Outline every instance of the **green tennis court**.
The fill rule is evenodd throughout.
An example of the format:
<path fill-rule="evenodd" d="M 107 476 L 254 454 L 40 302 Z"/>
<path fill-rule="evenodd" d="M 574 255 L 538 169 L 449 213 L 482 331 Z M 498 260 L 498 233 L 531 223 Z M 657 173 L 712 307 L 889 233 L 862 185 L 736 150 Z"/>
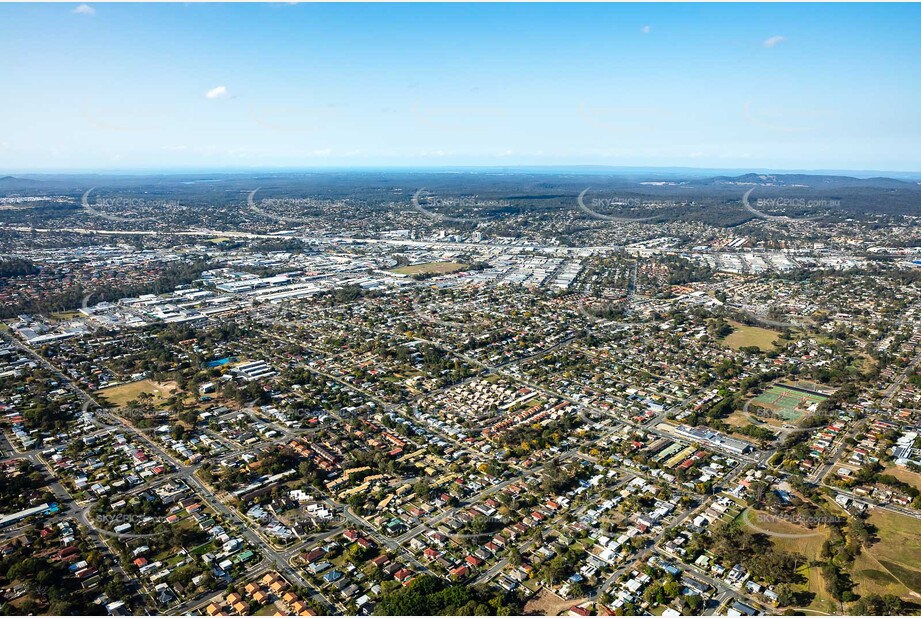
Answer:
<path fill-rule="evenodd" d="M 809 411 L 810 407 L 827 399 L 824 395 L 799 390 L 782 385 L 774 385 L 753 400 L 753 404 L 765 409 L 787 421 L 796 421 Z"/>

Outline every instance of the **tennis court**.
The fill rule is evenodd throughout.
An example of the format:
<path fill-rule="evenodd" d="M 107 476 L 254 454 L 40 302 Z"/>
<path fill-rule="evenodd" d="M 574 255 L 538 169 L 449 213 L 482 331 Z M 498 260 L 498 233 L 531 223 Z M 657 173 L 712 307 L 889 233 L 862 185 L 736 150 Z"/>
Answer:
<path fill-rule="evenodd" d="M 820 403 L 825 400 L 826 396 L 816 393 L 807 392 L 783 385 L 774 385 L 753 400 L 753 404 L 766 410 L 786 421 L 797 421 L 810 411 L 813 405 Z"/>

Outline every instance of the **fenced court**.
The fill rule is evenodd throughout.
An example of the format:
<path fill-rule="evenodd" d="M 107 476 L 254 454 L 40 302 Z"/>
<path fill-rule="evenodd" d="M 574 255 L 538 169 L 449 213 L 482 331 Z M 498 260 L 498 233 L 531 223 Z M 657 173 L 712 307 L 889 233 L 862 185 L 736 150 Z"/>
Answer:
<path fill-rule="evenodd" d="M 752 403 L 757 407 L 763 408 L 775 416 L 787 421 L 796 421 L 806 414 L 811 406 L 823 402 L 827 397 L 821 394 L 799 389 L 785 385 L 774 385 L 756 397 Z"/>

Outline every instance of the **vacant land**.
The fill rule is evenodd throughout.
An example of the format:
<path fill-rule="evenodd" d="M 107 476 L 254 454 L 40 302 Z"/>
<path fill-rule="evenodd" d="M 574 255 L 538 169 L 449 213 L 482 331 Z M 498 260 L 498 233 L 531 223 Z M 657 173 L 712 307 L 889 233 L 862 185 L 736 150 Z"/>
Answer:
<path fill-rule="evenodd" d="M 723 339 L 723 343 L 735 349 L 754 346 L 764 351 L 773 350 L 775 347 L 773 342 L 778 338 L 780 333 L 776 331 L 759 327 L 749 326 L 736 322 L 729 321 L 734 331 Z"/>
<path fill-rule="evenodd" d="M 576 599 L 566 600 L 551 592 L 545 589 L 541 589 L 539 593 L 528 601 L 524 608 L 524 615 L 531 615 L 557 616 L 561 612 L 581 603 L 587 599 Z"/>
<path fill-rule="evenodd" d="M 823 525 L 812 529 L 768 512 L 749 508 L 739 516 L 738 521 L 745 523 L 746 527 L 755 532 L 767 533 L 776 547 L 781 550 L 804 555 L 809 560 L 818 559 L 824 542 L 828 537 L 829 531 L 828 527 Z M 774 532 L 779 536 L 772 536 Z"/>
<path fill-rule="evenodd" d="M 740 428 L 755 424 L 751 416 L 741 410 L 736 410 L 728 416 L 722 419 L 724 422 L 734 428 Z"/>
<path fill-rule="evenodd" d="M 392 272 L 400 274 L 411 275 L 442 274 L 447 274 L 460 271 L 466 268 L 466 264 L 451 262 L 432 262 L 428 263 L 406 266 L 394 269 Z"/>
<path fill-rule="evenodd" d="M 921 490 L 921 474 L 906 469 L 898 466 L 890 466 L 882 473 L 890 475 L 916 488 L 916 489 Z"/>
<path fill-rule="evenodd" d="M 111 387 L 109 387 L 95 392 L 110 403 L 117 406 L 125 406 L 129 402 L 138 399 L 144 392 L 152 396 L 152 402 L 155 406 L 165 401 L 179 389 L 173 382 L 161 383 L 146 379 Z"/>
<path fill-rule="evenodd" d="M 883 594 L 895 594 L 917 603 L 921 597 L 921 571 L 917 564 L 917 558 L 921 553 L 921 530 L 916 519 L 881 509 L 873 509 L 868 521 L 876 527 L 879 540 L 869 548 L 862 552 L 854 564 L 852 578 L 856 585 L 855 589 L 860 594 L 874 593 Z"/>
<path fill-rule="evenodd" d="M 811 529 L 789 521 L 784 521 L 773 518 L 766 512 L 749 509 L 739 521 L 750 523 L 747 527 L 753 532 L 771 532 L 788 535 L 803 535 L 786 537 L 778 536 L 770 536 L 772 542 L 778 550 L 804 555 L 806 559 L 797 571 L 806 581 L 793 586 L 795 592 L 808 592 L 814 595 L 808 608 L 823 613 L 834 613 L 837 609 L 838 605 L 825 588 L 825 583 L 820 567 L 810 567 L 809 563 L 820 559 L 821 549 L 829 534 L 828 526 L 821 526 Z"/>

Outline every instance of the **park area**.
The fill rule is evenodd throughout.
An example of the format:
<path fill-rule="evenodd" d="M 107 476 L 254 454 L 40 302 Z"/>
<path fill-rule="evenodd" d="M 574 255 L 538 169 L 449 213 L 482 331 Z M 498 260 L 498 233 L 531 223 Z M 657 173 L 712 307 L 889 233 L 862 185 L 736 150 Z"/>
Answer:
<path fill-rule="evenodd" d="M 804 593 L 808 604 L 804 609 L 810 613 L 833 613 L 838 609 L 838 604 L 827 591 L 821 568 L 814 563 L 821 559 L 821 550 L 830 533 L 829 527 L 822 525 L 812 529 L 791 521 L 785 521 L 767 512 L 748 509 L 738 518 L 750 532 L 769 535 L 776 550 L 800 554 L 806 558 L 797 571 L 803 578 L 801 582 L 792 586 L 795 593 Z"/>
<path fill-rule="evenodd" d="M 882 509 L 872 509 L 867 522 L 875 528 L 875 541 L 858 554 L 850 570 L 855 593 L 859 595 L 877 594 L 881 595 L 892 594 L 914 603 L 921 603 L 921 572 L 917 565 L 917 556 L 921 554 L 921 531 L 915 518 Z M 829 527 L 823 525 L 811 529 L 790 521 L 781 521 L 761 511 L 749 509 L 738 520 L 752 532 L 768 534 L 777 550 L 802 554 L 807 559 L 798 570 L 805 580 L 793 586 L 794 591 L 813 594 L 806 609 L 809 613 L 837 613 L 841 607 L 828 593 L 822 571 L 815 561 L 822 560 L 822 548 L 830 533 Z M 846 516 L 843 510 L 833 503 L 825 505 L 835 513 Z"/>
<path fill-rule="evenodd" d="M 109 403 L 122 408 L 131 401 L 137 400 L 141 395 L 145 393 L 151 396 L 153 405 L 158 405 L 164 402 L 177 392 L 178 388 L 174 382 L 161 383 L 146 379 L 105 388 L 94 393 L 103 398 Z"/>
<path fill-rule="evenodd" d="M 917 519 L 887 510 L 874 509 L 868 519 L 869 523 L 876 527 L 876 535 L 879 540 L 856 558 L 853 568 L 853 580 L 856 585 L 855 590 L 860 594 L 894 594 L 916 603 L 921 602 L 921 571 L 918 566 L 918 557 L 921 553 L 921 530 Z"/>
<path fill-rule="evenodd" d="M 775 384 L 752 400 L 753 412 L 758 413 L 758 408 L 765 410 L 773 417 L 792 422 L 798 421 L 804 416 L 815 411 L 818 405 L 826 399 L 826 395 L 783 384 Z"/>
<path fill-rule="evenodd" d="M 756 347 L 763 351 L 773 350 L 775 346 L 773 342 L 778 339 L 780 334 L 778 331 L 752 326 L 745 325 L 734 321 L 730 321 L 733 331 L 723 339 L 723 343 L 735 349 L 740 349 L 746 347 Z"/>

